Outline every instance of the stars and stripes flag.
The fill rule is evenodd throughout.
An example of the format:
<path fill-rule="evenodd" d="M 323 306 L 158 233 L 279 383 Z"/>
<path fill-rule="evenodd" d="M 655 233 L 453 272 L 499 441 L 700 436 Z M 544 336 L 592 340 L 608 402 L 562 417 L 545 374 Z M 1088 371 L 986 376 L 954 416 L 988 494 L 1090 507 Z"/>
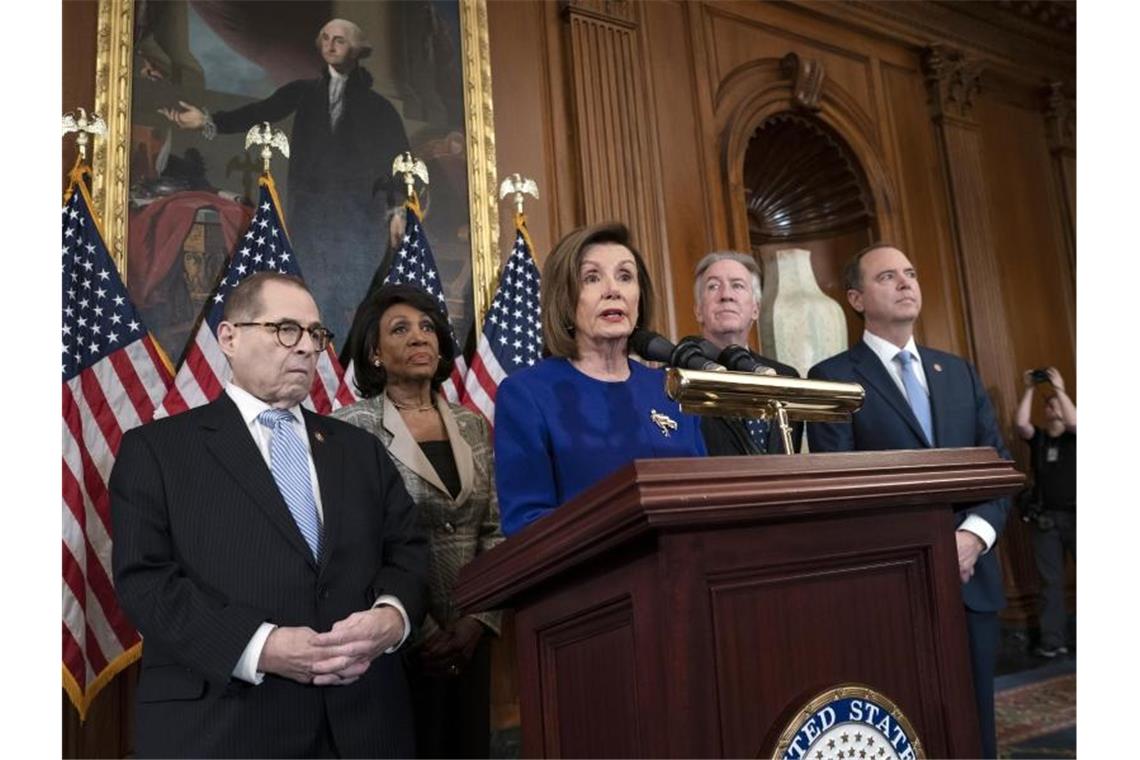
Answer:
<path fill-rule="evenodd" d="M 140 654 L 140 637 L 121 609 L 113 588 L 111 563 L 112 543 L 108 480 L 124 432 L 150 420 L 170 385 L 172 374 L 169 362 L 142 322 L 107 251 L 84 181 L 90 170 L 79 165 L 72 173 L 62 217 L 62 401 L 63 423 L 62 490 L 62 597 L 62 640 L 63 686 L 82 718 L 99 690 Z"/>
<path fill-rule="evenodd" d="M 280 204 L 272 177 L 267 173 L 260 178 L 259 204 L 247 232 L 238 240 L 223 279 L 208 301 L 205 314 L 171 388 L 155 417 L 169 416 L 210 402 L 216 399 L 232 376 L 228 363 L 217 341 L 216 330 L 221 321 L 226 296 L 247 276 L 257 271 L 275 271 L 303 278 L 283 222 Z M 343 382 L 343 373 L 331 343 L 318 359 L 316 371 L 310 393 L 303 404 L 323 415 L 356 400 L 349 386 Z"/>
<path fill-rule="evenodd" d="M 405 231 L 399 248 L 394 253 L 383 284 L 404 284 L 421 288 L 436 299 L 446 321 L 451 325 L 443 288 L 433 254 L 421 221 L 422 215 L 417 196 L 413 195 L 405 204 L 406 214 Z M 449 379 L 442 384 L 441 390 L 450 402 L 459 403 L 462 397 L 463 380 L 467 367 L 452 327 L 449 337 L 455 346 L 455 363 Z"/>
<path fill-rule="evenodd" d="M 497 290 L 484 319 L 480 338 L 465 379 L 465 405 L 482 414 L 493 427 L 495 398 L 499 385 L 505 377 L 520 369 L 531 366 L 542 358 L 543 347 L 540 299 L 540 274 L 532 254 L 533 248 L 526 225 L 525 213 L 516 214 L 516 234 L 512 252 L 501 272 Z"/>

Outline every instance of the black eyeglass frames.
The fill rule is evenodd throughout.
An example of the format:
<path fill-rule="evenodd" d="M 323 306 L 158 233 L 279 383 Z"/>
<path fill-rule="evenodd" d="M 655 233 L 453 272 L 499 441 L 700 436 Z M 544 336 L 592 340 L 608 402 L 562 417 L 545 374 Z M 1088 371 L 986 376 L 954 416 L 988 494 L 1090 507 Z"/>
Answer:
<path fill-rule="evenodd" d="M 320 325 L 306 328 L 294 321 L 288 320 L 283 320 L 278 322 L 248 322 L 232 323 L 234 327 L 259 326 L 271 328 L 276 335 L 277 340 L 282 347 L 293 348 L 299 344 L 303 332 L 308 332 L 312 340 L 315 351 L 323 351 L 331 342 L 334 336 L 332 332 Z"/>

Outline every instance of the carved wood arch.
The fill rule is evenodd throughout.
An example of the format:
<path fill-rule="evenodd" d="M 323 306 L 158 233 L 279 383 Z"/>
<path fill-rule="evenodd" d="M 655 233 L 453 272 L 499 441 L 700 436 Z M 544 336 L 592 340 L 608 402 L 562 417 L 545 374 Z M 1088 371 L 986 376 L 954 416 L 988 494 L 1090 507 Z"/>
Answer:
<path fill-rule="evenodd" d="M 862 167 L 845 142 L 811 114 L 785 111 L 765 120 L 756 131 L 746 152 L 743 173 L 750 227 L 750 240 L 753 250 L 766 243 L 802 241 L 867 230 L 875 224 L 874 202 Z"/>
<path fill-rule="evenodd" d="M 795 94 L 795 80 L 787 77 L 779 59 L 771 58 L 758 60 L 735 69 L 722 82 L 714 99 L 715 121 L 720 141 L 719 161 L 724 193 L 723 201 L 728 220 L 729 245 L 739 250 L 750 250 L 749 222 L 743 174 L 745 155 L 752 137 L 766 120 L 778 114 L 802 110 Z M 905 229 L 900 216 L 894 180 L 888 171 L 876 123 L 859 102 L 834 81 L 824 78 L 817 110 L 812 110 L 811 117 L 821 122 L 846 143 L 865 176 L 873 200 L 875 237 L 899 241 L 905 246 Z"/>

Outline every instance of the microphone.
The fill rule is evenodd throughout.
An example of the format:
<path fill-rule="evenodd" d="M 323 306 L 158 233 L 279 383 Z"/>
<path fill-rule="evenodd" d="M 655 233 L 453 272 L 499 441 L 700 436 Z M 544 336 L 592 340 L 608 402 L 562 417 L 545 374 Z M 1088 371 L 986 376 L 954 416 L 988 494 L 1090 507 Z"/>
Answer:
<path fill-rule="evenodd" d="M 647 360 L 664 363 L 674 367 L 712 371 L 723 371 L 724 367 L 711 360 L 701 350 L 696 339 L 688 338 L 675 345 L 659 334 L 637 327 L 630 336 L 628 343 L 631 350 Z"/>
<path fill-rule="evenodd" d="M 715 346 L 699 336 L 686 336 L 679 341 L 674 352 L 678 360 L 674 362 L 674 366 L 710 371 L 725 371 L 726 367 L 714 360 L 716 353 Z M 711 352 L 707 348 L 712 348 Z"/>
<path fill-rule="evenodd" d="M 749 372 L 764 375 L 776 375 L 776 370 L 755 360 L 749 350 L 736 344 L 731 344 L 718 354 L 717 361 L 734 371 Z"/>
<path fill-rule="evenodd" d="M 662 336 L 651 331 L 641 328 L 635 328 L 628 340 L 629 349 L 646 360 L 669 364 L 671 355 L 675 348 L 673 344 Z"/>

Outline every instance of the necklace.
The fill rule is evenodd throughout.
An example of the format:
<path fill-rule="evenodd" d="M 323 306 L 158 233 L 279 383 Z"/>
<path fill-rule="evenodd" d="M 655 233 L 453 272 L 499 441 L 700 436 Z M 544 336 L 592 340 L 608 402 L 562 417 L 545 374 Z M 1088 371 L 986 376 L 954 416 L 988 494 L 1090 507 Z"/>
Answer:
<path fill-rule="evenodd" d="M 435 409 L 434 405 L 430 403 L 426 405 L 403 404 L 394 400 L 389 394 L 388 399 L 398 410 L 407 411 L 422 412 L 431 411 Z"/>

